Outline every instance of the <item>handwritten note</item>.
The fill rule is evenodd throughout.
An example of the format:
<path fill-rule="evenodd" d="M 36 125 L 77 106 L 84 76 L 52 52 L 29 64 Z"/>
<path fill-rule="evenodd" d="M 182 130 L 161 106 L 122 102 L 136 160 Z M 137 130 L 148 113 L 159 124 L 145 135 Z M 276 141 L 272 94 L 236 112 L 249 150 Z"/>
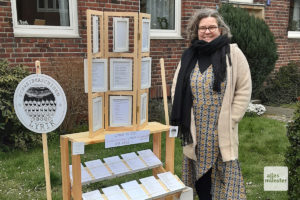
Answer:
<path fill-rule="evenodd" d="M 150 130 L 143 130 L 141 131 L 136 131 L 128 132 L 113 134 L 105 135 L 105 148 L 108 148 L 122 146 L 136 144 L 149 142 Z"/>

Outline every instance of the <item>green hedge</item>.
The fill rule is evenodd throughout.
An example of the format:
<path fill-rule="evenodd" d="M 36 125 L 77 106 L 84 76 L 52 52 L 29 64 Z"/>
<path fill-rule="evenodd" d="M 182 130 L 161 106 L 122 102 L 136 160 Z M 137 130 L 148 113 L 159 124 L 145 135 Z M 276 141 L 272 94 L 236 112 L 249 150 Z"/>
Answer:
<path fill-rule="evenodd" d="M 277 72 L 275 72 L 273 77 L 269 77 L 266 82 L 266 85 L 261 89 L 260 94 L 260 98 L 264 104 L 285 104 L 297 101 L 297 97 L 300 96 L 300 63 L 290 63 L 286 66 L 284 66 L 280 68 Z"/>
<path fill-rule="evenodd" d="M 287 150 L 285 157 L 286 157 L 285 162 L 289 170 L 288 191 L 288 195 L 290 200 L 300 199 L 300 102 L 298 102 L 297 105 L 297 109 L 295 113 L 294 120 L 294 121 L 289 123 L 287 129 L 287 134 L 290 144 L 290 145 Z"/>
<path fill-rule="evenodd" d="M 253 96 L 258 97 L 259 92 L 260 88 L 266 79 L 268 75 L 272 72 L 275 66 L 276 61 L 278 57 L 277 52 L 277 48 L 273 34 L 264 20 L 249 15 L 248 12 L 241 8 L 235 7 L 229 4 L 222 4 L 219 11 L 230 28 L 233 36 L 232 39 L 232 43 L 237 43 L 239 47 L 245 55 L 248 61 L 250 67 L 252 79 L 253 89 Z"/>

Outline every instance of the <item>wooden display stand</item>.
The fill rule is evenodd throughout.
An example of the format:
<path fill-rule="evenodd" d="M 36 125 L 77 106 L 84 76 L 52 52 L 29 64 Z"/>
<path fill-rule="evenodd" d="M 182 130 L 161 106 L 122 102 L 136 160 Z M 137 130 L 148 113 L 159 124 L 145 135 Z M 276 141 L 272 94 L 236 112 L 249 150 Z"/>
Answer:
<path fill-rule="evenodd" d="M 148 122 L 148 109 L 147 112 L 147 120 L 143 123 L 140 122 L 140 98 L 142 93 L 149 93 L 149 89 L 141 89 L 141 79 L 140 77 L 141 69 L 140 65 L 142 57 L 149 57 L 150 52 L 142 52 L 141 29 L 142 25 L 141 23 L 142 19 L 150 19 L 150 15 L 126 12 L 104 12 L 87 10 L 87 34 L 88 50 L 87 54 L 88 58 L 88 100 L 89 122 L 89 131 L 65 135 L 60 136 L 61 152 L 62 186 L 63 199 L 68 200 L 72 198 L 76 200 L 82 200 L 81 161 L 80 155 L 73 155 L 71 152 L 72 176 L 72 182 L 70 178 L 69 142 L 83 142 L 87 145 L 101 143 L 105 142 L 105 136 L 109 134 L 121 133 L 121 132 L 141 130 L 150 130 L 150 134 L 153 134 L 153 152 L 161 161 L 161 151 L 162 145 L 161 137 L 163 132 L 166 132 L 166 141 L 165 166 L 152 169 L 154 175 L 168 171 L 174 173 L 174 138 L 169 137 L 169 130 L 167 104 L 165 108 L 167 125 L 156 122 Z M 98 57 L 108 59 L 118 57 L 133 59 L 133 82 L 131 91 L 118 91 L 92 92 L 92 60 Z M 109 30 L 110 17 L 130 17 L 134 26 L 131 38 L 134 41 L 128 50 L 132 52 L 109 52 L 110 46 Z M 109 123 L 109 108 L 108 104 L 110 95 L 128 95 L 132 96 L 132 125 L 127 127 L 111 127 Z M 102 128 L 95 131 L 93 129 L 93 98 L 102 97 L 103 102 L 102 113 L 103 121 Z M 92 16 L 98 16 L 99 22 L 99 34 L 100 32 L 99 52 L 92 52 Z M 162 199 L 173 199 L 173 195 L 178 197 L 181 192 L 177 192 L 170 195 L 162 197 Z M 164 98 L 166 104 L 166 92 L 164 92 Z"/>

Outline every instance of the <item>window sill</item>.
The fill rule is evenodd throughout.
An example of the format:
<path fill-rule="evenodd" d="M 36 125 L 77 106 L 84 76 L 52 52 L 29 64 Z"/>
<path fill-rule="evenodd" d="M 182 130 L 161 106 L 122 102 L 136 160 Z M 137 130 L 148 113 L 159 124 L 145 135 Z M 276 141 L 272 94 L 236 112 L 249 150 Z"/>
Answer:
<path fill-rule="evenodd" d="M 60 28 L 55 27 L 35 26 L 21 26 L 19 25 L 18 27 L 14 27 L 14 36 L 17 37 L 32 37 L 51 38 L 80 38 L 79 33 L 78 35 L 78 30 L 75 29 L 75 30 L 69 27 L 58 27 Z"/>
<path fill-rule="evenodd" d="M 288 31 L 288 38 L 291 39 L 300 39 L 300 31 Z"/>
<path fill-rule="evenodd" d="M 180 34 L 180 30 L 165 30 L 155 29 L 151 29 L 150 32 L 150 39 L 184 39 Z"/>

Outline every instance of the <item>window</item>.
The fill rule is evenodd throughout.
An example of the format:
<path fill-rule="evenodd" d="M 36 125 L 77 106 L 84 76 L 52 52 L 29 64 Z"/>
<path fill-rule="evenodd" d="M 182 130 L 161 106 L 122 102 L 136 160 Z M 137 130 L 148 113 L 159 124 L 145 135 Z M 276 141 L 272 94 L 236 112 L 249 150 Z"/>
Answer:
<path fill-rule="evenodd" d="M 290 14 L 288 30 L 288 38 L 300 38 L 300 0 L 292 0 L 290 3 Z"/>
<path fill-rule="evenodd" d="M 140 12 L 147 13 L 151 14 L 151 26 L 150 35 L 151 39 L 181 39 L 181 0 L 140 0 Z"/>
<path fill-rule="evenodd" d="M 79 37 L 78 30 L 77 4 L 77 0 L 11 0 L 12 6 L 12 12 L 14 33 L 15 37 L 46 37 L 69 38 L 74 38 Z"/>

